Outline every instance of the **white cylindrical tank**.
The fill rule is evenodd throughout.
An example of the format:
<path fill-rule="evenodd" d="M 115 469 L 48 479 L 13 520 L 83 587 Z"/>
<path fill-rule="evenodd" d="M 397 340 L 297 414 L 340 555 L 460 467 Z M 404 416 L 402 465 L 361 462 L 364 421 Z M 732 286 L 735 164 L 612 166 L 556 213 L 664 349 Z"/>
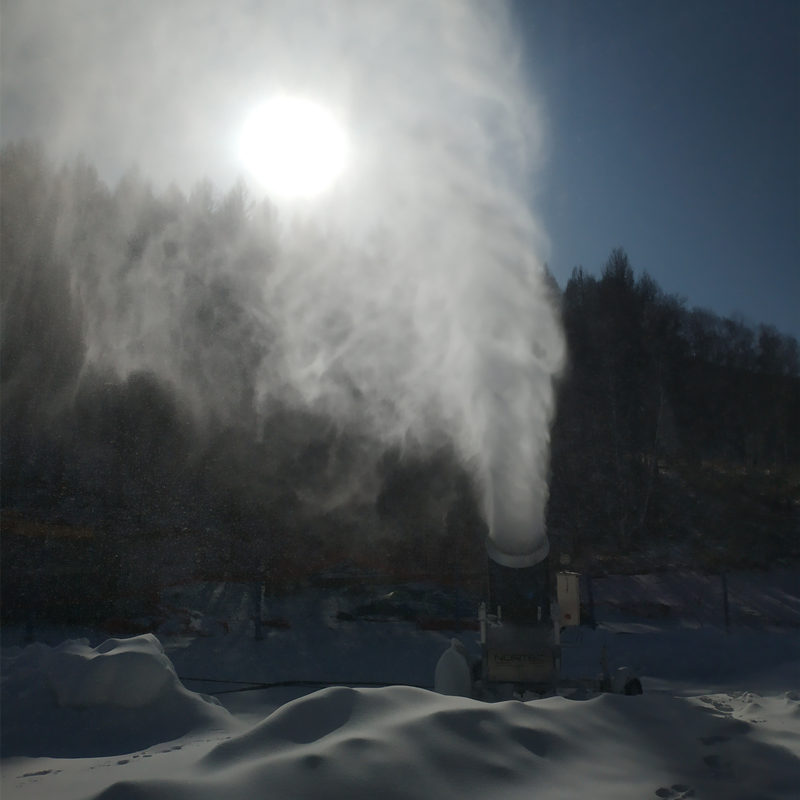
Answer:
<path fill-rule="evenodd" d="M 437 693 L 455 696 L 472 697 L 472 681 L 466 649 L 462 642 L 453 637 L 450 647 L 439 658 L 435 671 L 434 689 Z"/>

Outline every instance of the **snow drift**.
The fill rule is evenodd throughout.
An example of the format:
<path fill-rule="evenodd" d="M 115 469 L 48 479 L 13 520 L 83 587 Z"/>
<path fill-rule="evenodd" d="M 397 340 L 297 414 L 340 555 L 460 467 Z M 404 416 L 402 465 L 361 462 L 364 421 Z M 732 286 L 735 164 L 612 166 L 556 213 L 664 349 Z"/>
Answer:
<path fill-rule="evenodd" d="M 605 800 L 664 798 L 795 800 L 800 779 L 800 703 L 797 629 L 734 632 L 722 638 L 694 629 L 661 628 L 663 646 L 653 647 L 658 627 L 650 621 L 646 633 L 607 634 L 626 649 L 626 661 L 648 665 L 644 696 L 603 695 L 584 701 L 555 697 L 529 702 L 484 703 L 397 685 L 379 689 L 330 688 L 288 701 L 285 689 L 224 695 L 238 717 L 182 687 L 159 642 L 152 636 L 110 640 L 93 649 L 83 641 L 69 641 L 52 649 L 40 644 L 3 650 L 2 791 L 3 799 L 118 800 L 301 798 L 481 800 L 490 797 L 560 800 L 589 797 Z M 278 678 L 309 662 L 333 672 L 349 661 L 351 674 L 369 664 L 369 675 L 387 676 L 392 657 L 408 677 L 417 659 L 420 672 L 433 669 L 444 641 L 438 632 L 404 637 L 400 622 L 376 638 L 374 622 L 328 630 L 328 617 L 309 614 L 311 606 L 294 597 L 293 627 L 254 643 L 246 612 L 238 619 L 239 635 L 198 638 L 192 647 L 173 639 L 171 652 L 181 674 Z M 721 655 L 729 661 L 748 653 L 736 670 L 714 675 L 705 671 Z M 585 632 L 587 649 L 596 658 L 600 645 Z M 698 676 L 705 682 L 678 683 L 669 678 Z M 387 661 L 369 659 L 376 649 L 387 654 Z"/>
<path fill-rule="evenodd" d="M 380 689 L 329 688 L 291 702 L 242 735 L 217 744 L 207 754 L 166 778 L 119 782 L 93 797 L 104 800 L 217 800 L 251 800 L 256 797 L 409 800 L 415 797 L 460 800 L 467 798 L 575 798 L 718 797 L 723 786 L 725 798 L 794 798 L 799 761 L 784 745 L 791 739 L 785 735 L 777 747 L 753 740 L 752 697 L 738 704 L 740 717 L 719 698 L 706 697 L 694 702 L 664 695 L 633 697 L 604 695 L 582 703 L 559 697 L 525 703 L 514 701 L 492 704 L 439 695 L 408 686 Z M 787 723 L 798 713 L 796 694 L 770 700 Z"/>
<path fill-rule="evenodd" d="M 12 659 L 3 688 L 2 738 L 4 755 L 49 756 L 78 756 L 120 754 L 183 736 L 194 729 L 224 728 L 237 729 L 237 723 L 215 699 L 192 692 L 183 687 L 159 640 L 150 633 L 127 639 L 109 639 L 95 648 L 90 647 L 87 640 L 69 640 L 54 648 L 38 643 L 30 645 Z"/>

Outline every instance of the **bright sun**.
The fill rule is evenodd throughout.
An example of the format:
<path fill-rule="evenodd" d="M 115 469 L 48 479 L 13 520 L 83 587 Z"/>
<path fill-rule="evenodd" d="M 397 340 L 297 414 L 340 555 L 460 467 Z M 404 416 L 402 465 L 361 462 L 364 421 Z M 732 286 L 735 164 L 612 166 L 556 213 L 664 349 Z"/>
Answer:
<path fill-rule="evenodd" d="M 239 144 L 240 159 L 246 168 L 264 187 L 269 194 L 283 198 L 307 198 L 318 194 L 330 186 L 343 171 L 347 156 L 347 142 L 343 128 L 330 111 L 318 104 L 300 97 L 278 96 L 253 110 L 244 123 Z"/>

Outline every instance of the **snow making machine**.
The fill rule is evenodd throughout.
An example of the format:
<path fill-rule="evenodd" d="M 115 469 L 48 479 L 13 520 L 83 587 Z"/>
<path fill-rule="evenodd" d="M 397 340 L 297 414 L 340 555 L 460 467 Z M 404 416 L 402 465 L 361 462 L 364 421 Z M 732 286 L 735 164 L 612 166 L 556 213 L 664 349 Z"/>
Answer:
<path fill-rule="evenodd" d="M 537 561 L 534 555 L 511 556 L 500 551 L 488 539 L 488 589 L 486 598 L 479 606 L 479 616 L 481 637 L 481 657 L 480 680 L 483 687 L 506 684 L 534 692 L 547 693 L 555 690 L 559 669 L 560 653 L 559 628 L 553 619 L 555 608 L 552 602 L 547 558 Z"/>
<path fill-rule="evenodd" d="M 489 700 L 552 695 L 563 691 L 606 692 L 641 695 L 642 687 L 638 678 L 626 667 L 610 672 L 604 646 L 598 657 L 599 673 L 594 677 L 579 678 L 563 676 L 561 671 L 562 635 L 566 628 L 581 625 L 580 574 L 561 570 L 551 577 L 548 540 L 544 538 L 537 549 L 523 554 L 505 553 L 490 537 L 487 541 L 488 571 L 485 596 L 479 607 L 481 659 L 470 666 L 466 648 L 457 639 L 452 640 L 451 648 L 442 655 L 436 668 L 435 687 L 437 691 Z"/>

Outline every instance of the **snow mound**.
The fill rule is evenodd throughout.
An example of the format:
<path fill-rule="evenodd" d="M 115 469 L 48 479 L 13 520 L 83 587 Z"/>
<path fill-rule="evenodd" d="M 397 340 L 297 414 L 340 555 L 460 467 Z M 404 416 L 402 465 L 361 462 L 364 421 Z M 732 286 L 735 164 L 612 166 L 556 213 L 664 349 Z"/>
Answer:
<path fill-rule="evenodd" d="M 40 643 L 30 645 L 10 660 L 2 689 L 2 755 L 42 756 L 107 755 L 131 751 L 182 736 L 196 728 L 235 728 L 234 718 L 214 699 L 191 692 L 183 687 L 159 640 L 150 633 L 126 639 L 109 639 L 93 649 L 86 640 L 69 640 L 53 648 Z"/>
<path fill-rule="evenodd" d="M 97 796 L 103 800 L 179 798 L 250 798 L 264 796 L 266 786 L 275 797 L 360 798 L 462 797 L 496 796 L 497 787 L 523 789 L 531 775 L 551 773 L 554 758 L 568 745 L 545 715 L 521 703 L 486 704 L 462 698 L 442 696 L 425 690 L 400 686 L 379 689 L 327 688 L 284 705 L 246 733 L 217 745 L 185 774 L 168 781 L 120 782 Z M 566 701 L 554 697 L 556 706 Z"/>
<path fill-rule="evenodd" d="M 127 639 L 109 639 L 93 649 L 84 641 L 68 641 L 45 654 L 42 667 L 56 695 L 59 707 L 82 708 L 104 705 L 136 708 L 149 705 L 165 691 L 175 688 L 178 678 L 158 639 L 150 633 Z"/>
<path fill-rule="evenodd" d="M 90 796 L 98 800 L 246 800 L 260 796 L 360 800 L 409 800 L 416 798 L 463 800 L 486 798 L 561 798 L 722 797 L 737 800 L 754 797 L 795 798 L 799 763 L 789 730 L 780 742 L 758 739 L 757 725 L 735 718 L 733 705 L 707 697 L 710 714 L 699 713 L 695 704 L 666 695 L 632 697 L 603 695 L 584 702 L 555 697 L 526 703 L 514 701 L 492 704 L 401 686 L 376 689 L 329 688 L 287 703 L 245 733 L 214 745 L 202 756 L 169 774 L 142 780 L 121 780 Z M 792 706 L 793 699 L 781 697 L 774 702 Z M 742 698 L 742 707 L 753 700 Z"/>

